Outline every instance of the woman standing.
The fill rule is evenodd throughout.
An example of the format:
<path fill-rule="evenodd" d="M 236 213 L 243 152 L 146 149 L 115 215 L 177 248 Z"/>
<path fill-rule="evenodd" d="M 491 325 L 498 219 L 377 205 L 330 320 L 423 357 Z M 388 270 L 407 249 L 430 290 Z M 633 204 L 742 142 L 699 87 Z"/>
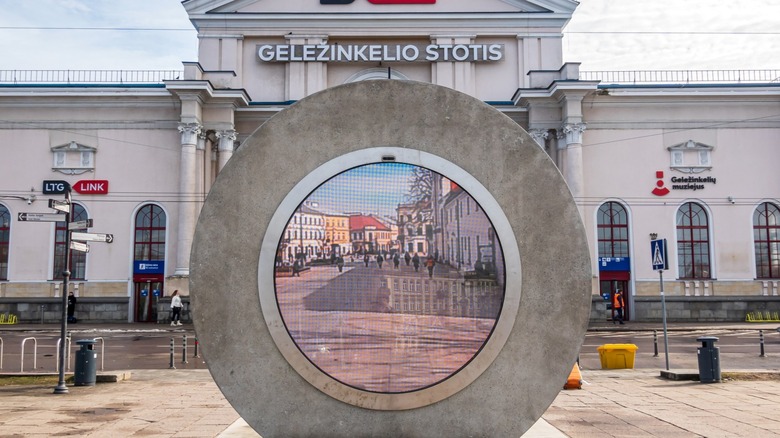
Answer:
<path fill-rule="evenodd" d="M 181 326 L 182 324 L 180 321 L 182 305 L 182 300 L 178 294 L 178 290 L 175 290 L 172 295 L 171 304 L 172 315 L 171 320 L 171 326 Z"/>

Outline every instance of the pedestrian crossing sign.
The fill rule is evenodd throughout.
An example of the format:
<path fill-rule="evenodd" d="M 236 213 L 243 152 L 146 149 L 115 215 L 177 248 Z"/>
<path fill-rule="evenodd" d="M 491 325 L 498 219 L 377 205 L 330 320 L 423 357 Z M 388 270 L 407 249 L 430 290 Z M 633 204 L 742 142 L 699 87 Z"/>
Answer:
<path fill-rule="evenodd" d="M 664 270 L 668 270 L 668 261 L 666 245 L 666 239 L 651 240 L 651 257 L 653 269 L 657 271 Z"/>

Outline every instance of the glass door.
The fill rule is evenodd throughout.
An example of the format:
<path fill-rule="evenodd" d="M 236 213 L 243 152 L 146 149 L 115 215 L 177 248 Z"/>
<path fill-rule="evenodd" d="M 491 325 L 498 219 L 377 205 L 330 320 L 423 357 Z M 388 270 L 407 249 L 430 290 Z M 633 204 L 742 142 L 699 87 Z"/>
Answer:
<path fill-rule="evenodd" d="M 134 295 L 135 307 L 135 322 L 157 322 L 157 306 L 159 299 L 162 295 L 162 282 L 136 282 Z"/>

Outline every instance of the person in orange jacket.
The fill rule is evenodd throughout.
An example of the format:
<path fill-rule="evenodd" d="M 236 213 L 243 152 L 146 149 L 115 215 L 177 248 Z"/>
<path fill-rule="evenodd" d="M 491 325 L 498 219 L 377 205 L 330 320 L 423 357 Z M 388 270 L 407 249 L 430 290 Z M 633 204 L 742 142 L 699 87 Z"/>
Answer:
<path fill-rule="evenodd" d="M 624 302 L 621 290 L 617 289 L 613 296 L 612 300 L 613 310 L 615 313 L 613 317 L 613 324 L 615 324 L 618 320 L 621 325 L 624 324 L 623 310 L 624 306 Z"/>

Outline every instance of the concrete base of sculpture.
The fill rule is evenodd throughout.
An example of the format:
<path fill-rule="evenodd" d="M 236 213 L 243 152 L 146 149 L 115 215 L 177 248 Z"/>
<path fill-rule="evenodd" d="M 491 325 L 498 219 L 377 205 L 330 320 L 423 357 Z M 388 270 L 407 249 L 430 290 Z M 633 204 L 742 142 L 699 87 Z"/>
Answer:
<path fill-rule="evenodd" d="M 201 212 L 192 249 L 190 289 L 195 327 L 212 375 L 223 393 L 242 417 L 263 436 L 374 436 L 435 437 L 472 436 L 519 437 L 537 421 L 563 387 L 586 331 L 591 299 L 591 270 L 586 238 L 577 208 L 557 168 L 526 132 L 510 119 L 481 102 L 459 92 L 429 84 L 384 80 L 363 82 L 332 88 L 304 99 L 268 121 L 241 145 L 218 177 Z M 282 236 L 265 236 L 272 218 L 289 193 L 314 170 L 337 158 L 368 148 L 401 148 L 442 157 L 474 177 L 495 199 L 508 220 L 523 268 L 506 265 L 521 274 L 507 288 L 507 296 L 520 297 L 517 311 L 499 317 L 505 342 L 469 379 L 470 384 L 435 403 L 413 408 L 387 406 L 365 409 L 325 388 L 316 388 L 290 364 L 270 333 L 280 329 L 278 321 L 264 317 L 262 279 L 274 266 L 258 266 L 262 251 L 276 252 L 276 247 L 260 243 L 277 240 Z M 436 387 L 426 389 L 436 400 Z"/>

